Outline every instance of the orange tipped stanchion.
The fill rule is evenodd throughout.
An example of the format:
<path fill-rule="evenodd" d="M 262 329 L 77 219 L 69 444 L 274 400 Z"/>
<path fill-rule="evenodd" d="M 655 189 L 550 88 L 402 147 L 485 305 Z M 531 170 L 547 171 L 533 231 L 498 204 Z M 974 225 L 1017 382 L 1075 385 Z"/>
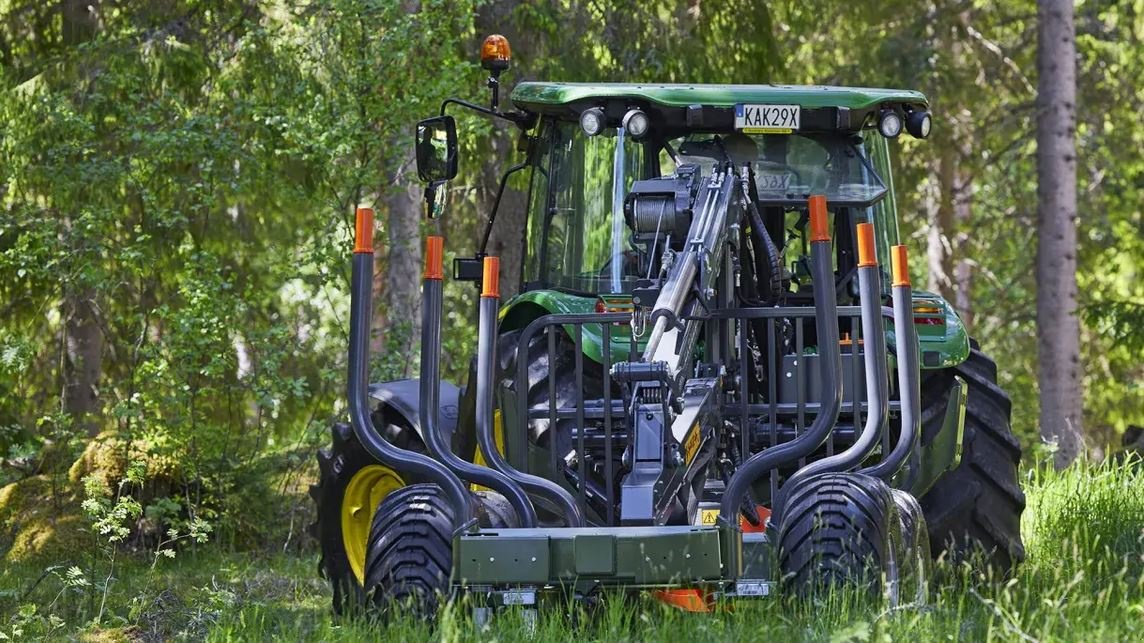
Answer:
<path fill-rule="evenodd" d="M 809 222 L 810 222 L 811 242 L 829 242 L 831 238 L 829 227 L 829 219 L 827 211 L 827 203 L 825 195 L 813 195 L 808 198 Z"/>
<path fill-rule="evenodd" d="M 874 267 L 878 265 L 874 231 L 874 226 L 870 223 L 859 223 L 857 227 L 858 255 L 858 267 Z"/>
<path fill-rule="evenodd" d="M 907 246 L 903 245 L 896 245 L 891 248 L 892 280 L 892 286 L 911 286 L 908 265 L 908 255 Z"/>
<path fill-rule="evenodd" d="M 373 254 L 374 211 L 369 208 L 357 208 L 356 212 L 355 231 L 355 242 L 353 251 L 355 254 L 366 253 Z"/>
<path fill-rule="evenodd" d="M 434 280 L 439 281 L 443 280 L 443 237 L 437 236 L 429 236 L 426 240 L 424 271 L 423 278 L 427 280 Z"/>
<path fill-rule="evenodd" d="M 483 273 L 481 298 L 499 298 L 499 257 L 489 256 L 484 258 L 483 263 Z"/>

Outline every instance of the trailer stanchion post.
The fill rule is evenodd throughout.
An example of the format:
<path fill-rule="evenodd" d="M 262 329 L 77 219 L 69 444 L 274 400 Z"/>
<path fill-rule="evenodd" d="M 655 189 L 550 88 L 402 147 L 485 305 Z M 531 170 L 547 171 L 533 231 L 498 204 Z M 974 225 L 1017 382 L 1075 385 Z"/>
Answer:
<path fill-rule="evenodd" d="M 369 337 L 372 316 L 373 246 L 374 215 L 370 208 L 358 208 L 356 214 L 351 283 L 351 300 L 347 395 L 351 422 L 355 435 L 366 451 L 384 465 L 396 471 L 431 481 L 439 485 L 447 496 L 454 511 L 454 528 L 459 531 L 466 529 L 473 521 L 469 493 L 460 479 L 439 463 L 424 455 L 397 447 L 383 439 L 372 423 L 368 394 Z"/>
<path fill-rule="evenodd" d="M 821 385 L 823 394 L 819 411 L 806 431 L 790 441 L 764 450 L 751 456 L 734 473 L 727 485 L 720 505 L 719 524 L 727 528 L 739 530 L 738 514 L 746 492 L 756 480 L 780 465 L 797 460 L 811 454 L 823 444 L 836 425 L 841 405 L 841 357 L 833 259 L 833 251 L 826 198 L 822 194 L 809 197 L 808 205 L 811 245 L 811 264 Z"/>
<path fill-rule="evenodd" d="M 496 374 L 497 336 L 497 320 L 499 304 L 499 258 L 490 256 L 483 259 L 483 271 L 482 288 L 479 306 L 477 368 L 476 391 L 476 426 L 478 445 L 486 463 L 518 484 L 531 496 L 546 498 L 559 507 L 563 507 L 571 528 L 583 526 L 583 517 L 573 499 L 555 482 L 519 471 L 508 463 L 497 448 L 494 433 L 494 401 L 493 397 Z M 522 526 L 531 527 L 536 525 L 522 522 Z"/>
<path fill-rule="evenodd" d="M 891 250 L 892 292 L 895 346 L 901 409 L 901 428 L 898 441 L 890 452 L 875 465 L 862 472 L 890 481 L 900 470 L 907 459 L 915 449 L 920 435 L 921 414 L 920 407 L 920 388 L 919 351 L 917 330 L 913 320 L 912 301 L 912 290 L 908 267 L 908 251 L 905 245 L 895 245 Z"/>
<path fill-rule="evenodd" d="M 854 443 L 841 452 L 808 464 L 789 478 L 783 488 L 794 489 L 797 482 L 822 473 L 848 470 L 860 464 L 879 443 L 887 421 L 889 394 L 885 334 L 883 320 L 881 274 L 877 258 L 873 223 L 860 223 L 857 227 L 858 251 L 858 272 L 866 387 L 866 393 L 868 408 L 863 428 Z M 857 395 L 854 404 L 858 404 Z"/>
<path fill-rule="evenodd" d="M 508 477 L 493 469 L 467 462 L 454 454 L 442 435 L 438 423 L 440 383 L 440 349 L 443 285 L 443 237 L 430 235 L 426 241 L 425 268 L 423 278 L 420 395 L 419 414 L 424 442 L 429 453 L 453 473 L 463 479 L 492 489 L 502 494 L 513 507 L 521 524 L 532 526 L 536 524 L 535 509 L 522 488 Z"/>

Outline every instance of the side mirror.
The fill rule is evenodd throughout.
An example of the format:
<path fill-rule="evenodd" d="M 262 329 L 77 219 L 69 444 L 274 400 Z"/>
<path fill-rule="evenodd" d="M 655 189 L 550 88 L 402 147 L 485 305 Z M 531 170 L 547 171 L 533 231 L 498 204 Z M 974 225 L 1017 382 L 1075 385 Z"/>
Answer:
<path fill-rule="evenodd" d="M 421 181 L 430 185 L 450 180 L 456 176 L 458 167 L 458 149 L 455 120 L 447 115 L 422 120 L 417 124 L 415 145 L 418 174 Z"/>

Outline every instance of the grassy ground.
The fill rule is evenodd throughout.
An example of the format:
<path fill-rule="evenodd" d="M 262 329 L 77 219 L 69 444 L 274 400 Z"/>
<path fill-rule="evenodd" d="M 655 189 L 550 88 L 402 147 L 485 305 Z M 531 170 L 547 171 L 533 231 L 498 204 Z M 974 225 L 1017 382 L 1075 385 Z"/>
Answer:
<path fill-rule="evenodd" d="M 82 575 L 42 565 L 11 566 L 0 571 L 0 639 L 163 640 L 289 640 L 294 641 L 419 640 L 763 640 L 877 641 L 882 640 L 1012 640 L 1119 641 L 1144 640 L 1144 465 L 1080 467 L 1061 473 L 1029 471 L 1025 483 L 1029 501 L 1023 528 L 1029 558 L 1011 578 L 998 578 L 970 564 L 939 564 L 941 579 L 928 606 L 891 609 L 861 596 L 842 594 L 816 601 L 780 598 L 734 604 L 731 610 L 713 615 L 687 615 L 646 600 L 606 599 L 593 615 L 577 614 L 574 606 L 543 611 L 536 635 L 531 638 L 517 613 L 500 615 L 489 630 L 478 630 L 458 607 L 444 613 L 436 623 L 425 625 L 407 619 L 387 626 L 337 621 L 330 615 L 328 587 L 316 577 L 314 558 L 220 552 L 209 548 L 180 554 L 175 560 L 120 559 L 106 593 L 102 587 L 109 561 L 101 556 L 80 563 Z"/>

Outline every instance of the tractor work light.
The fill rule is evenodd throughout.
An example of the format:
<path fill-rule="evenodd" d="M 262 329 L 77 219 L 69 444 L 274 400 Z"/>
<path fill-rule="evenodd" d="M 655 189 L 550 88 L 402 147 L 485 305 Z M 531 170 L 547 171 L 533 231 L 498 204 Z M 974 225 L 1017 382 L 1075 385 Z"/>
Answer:
<path fill-rule="evenodd" d="M 637 140 L 642 138 L 647 134 L 650 129 L 650 118 L 641 110 L 637 108 L 628 111 L 623 118 L 622 125 L 628 134 Z"/>
<path fill-rule="evenodd" d="M 580 125 L 582 129 L 589 137 L 593 137 L 599 134 L 604 130 L 605 124 L 605 117 L 604 110 L 599 107 L 594 107 L 583 111 L 580 116 Z"/>
<path fill-rule="evenodd" d="M 511 60 L 511 50 L 507 38 L 498 34 L 491 34 L 483 42 L 480 55 L 481 65 L 484 69 L 497 72 L 503 71 L 509 68 Z"/>
<path fill-rule="evenodd" d="M 892 109 L 888 109 L 882 112 L 879 122 L 879 130 L 884 137 L 889 138 L 896 138 L 901 132 L 903 124 L 901 118 L 896 111 Z"/>
<path fill-rule="evenodd" d="M 905 126 L 908 132 L 914 137 L 920 139 L 924 139 L 928 137 L 932 128 L 932 118 L 928 111 L 924 110 L 914 110 L 907 114 Z"/>

